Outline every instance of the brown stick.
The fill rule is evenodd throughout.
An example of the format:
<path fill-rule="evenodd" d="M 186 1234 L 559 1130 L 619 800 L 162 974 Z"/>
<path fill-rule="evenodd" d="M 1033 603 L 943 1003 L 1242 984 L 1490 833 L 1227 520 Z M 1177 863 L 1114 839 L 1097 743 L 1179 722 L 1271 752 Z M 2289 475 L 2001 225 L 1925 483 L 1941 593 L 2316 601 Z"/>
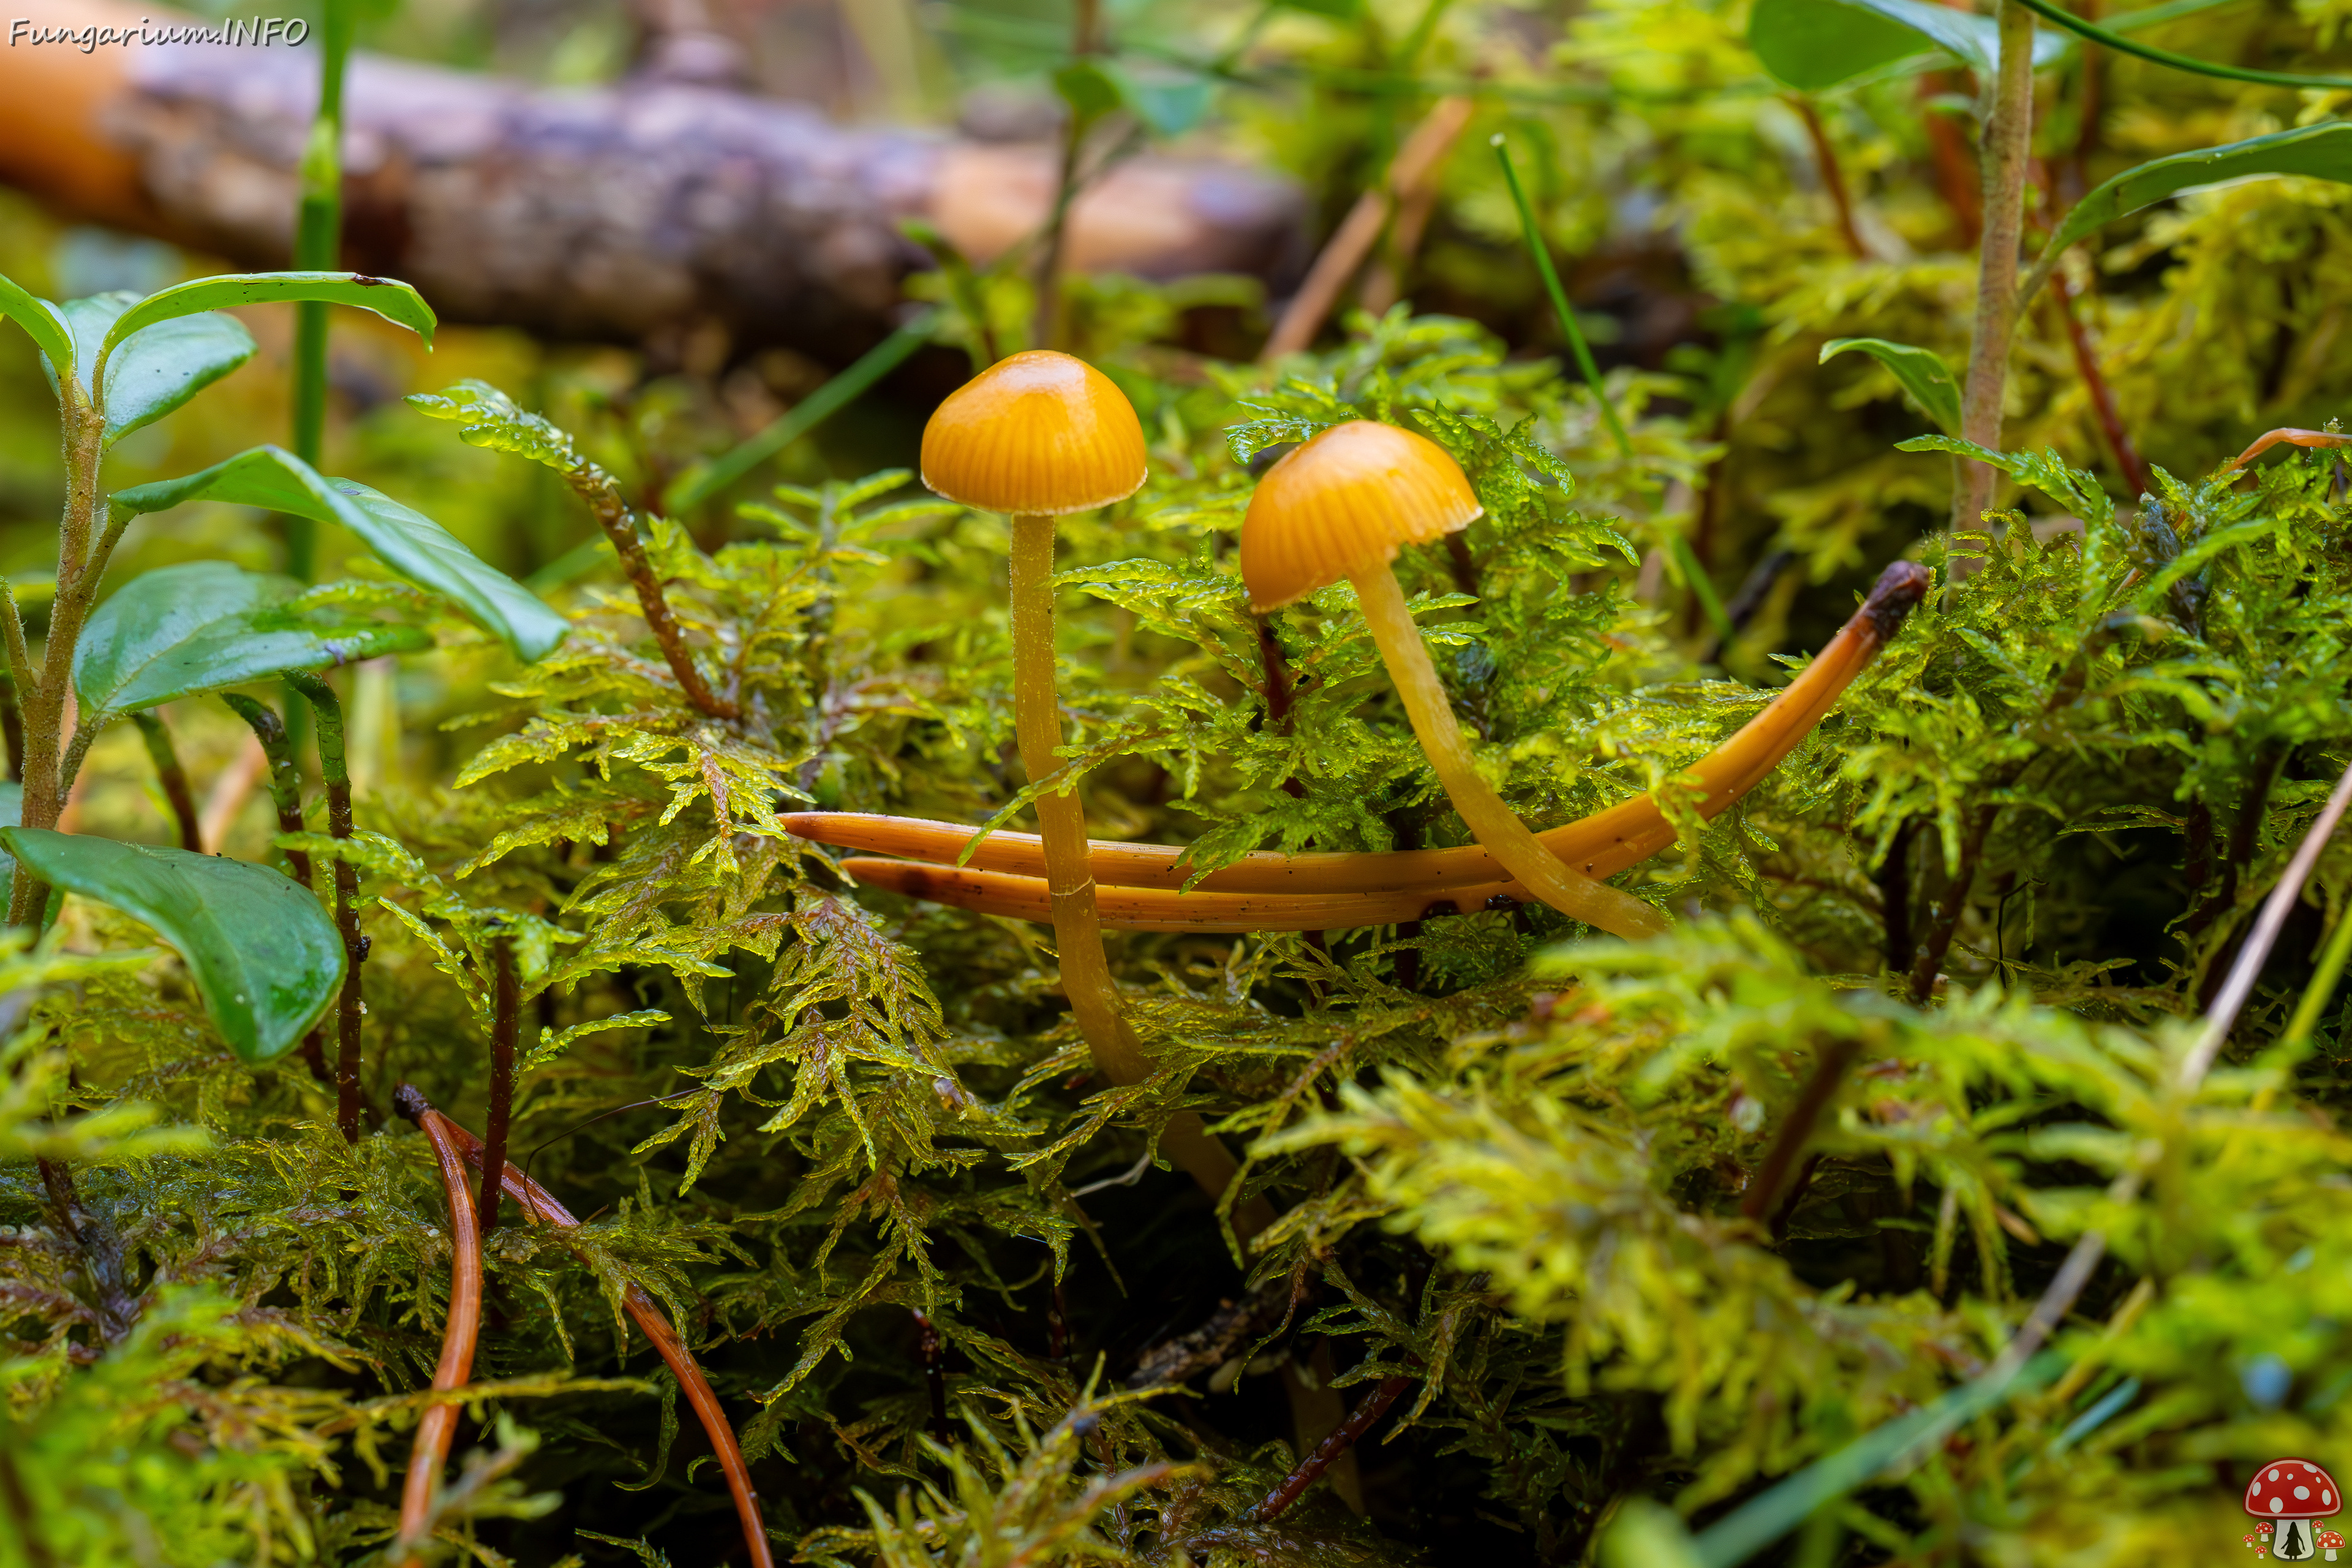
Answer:
<path fill-rule="evenodd" d="M 1813 148 L 1821 179 L 1833 204 L 1840 236 L 1851 256 L 1857 259 L 1871 259 L 1871 252 L 1856 228 L 1851 197 L 1837 154 L 1811 99 L 1801 94 L 1790 94 L 1786 98 L 1799 115 Z"/>
<path fill-rule="evenodd" d="M 641 1289 L 632 1284 L 623 1294 L 623 1306 L 671 1370 L 700 1421 L 729 1481 L 753 1568 L 775 1568 L 756 1492 L 731 1426 L 718 1398 L 692 1354 L 652 1298 Z M 522 1206 L 530 1221 L 565 1228 L 575 1228 L 581 1222 L 545 1190 L 509 1163 L 502 1167 L 501 1186 Z M 488 1169 L 482 1143 L 459 1125 L 442 1120 L 463 1159 L 478 1171 Z"/>
<path fill-rule="evenodd" d="M 1859 1053 L 1859 1042 L 1851 1037 L 1840 1037 L 1821 1047 L 1813 1070 L 1802 1086 L 1741 1202 L 1740 1214 L 1748 1220 L 1759 1222 L 1773 1212 L 1773 1205 L 1802 1153 L 1822 1110 L 1826 1108 Z"/>
<path fill-rule="evenodd" d="M 1467 98 L 1449 97 L 1438 100 L 1399 150 L 1383 182 L 1364 191 L 1328 241 L 1262 349 L 1258 363 L 1268 363 L 1309 346 L 1343 290 L 1368 258 L 1400 199 L 1432 179 L 1468 122 L 1475 106 Z"/>
<path fill-rule="evenodd" d="M 567 480 L 584 501 L 614 550 L 638 599 L 643 615 L 684 695 L 694 707 L 711 717 L 731 721 L 740 716 L 738 703 L 713 693 L 691 656 L 659 580 L 637 535 L 635 516 L 623 498 L 617 483 L 602 469 L 592 465 L 566 475 Z"/>
<path fill-rule="evenodd" d="M 1926 110 L 1923 121 L 1939 189 L 1953 217 L 1957 249 L 1973 249 L 1980 241 L 1982 226 L 1980 176 L 1971 165 L 1965 142 L 1950 117 L 1931 108 Z M 1923 100 L 1933 99 L 1947 90 L 1943 73 L 1934 71 L 1922 77 L 1919 93 Z"/>
<path fill-rule="evenodd" d="M 90 1288 L 90 1303 L 100 1340 L 110 1346 L 128 1335 L 140 1315 L 138 1299 L 131 1289 L 123 1268 L 121 1241 L 106 1215 L 85 1205 L 75 1188 L 69 1166 L 59 1161 L 38 1159 L 35 1162 L 59 1229 L 77 1250 Z"/>
<path fill-rule="evenodd" d="M 443 1344 L 432 1387 L 436 1393 L 462 1389 L 468 1381 L 478 1339 L 482 1290 L 482 1264 L 474 1205 L 451 1125 L 410 1086 L 403 1083 L 394 1096 L 395 1108 L 415 1123 L 434 1146 L 451 1216 L 452 1276 Z M 453 1403 L 432 1405 L 420 1419 L 404 1488 L 396 1551 L 409 1568 L 422 1561 L 419 1550 L 430 1526 L 433 1502 L 459 1417 L 460 1407 Z"/>
<path fill-rule="evenodd" d="M 1411 1378 L 1391 1375 L 1361 1400 L 1345 1421 L 1244 1517 L 1253 1522 L 1268 1522 L 1281 1515 L 1365 1434 L 1411 1385 Z"/>
<path fill-rule="evenodd" d="M 188 776 L 161 717 L 150 710 L 131 715 L 157 773 L 158 782 L 173 817 L 180 847 L 192 853 L 205 852 L 199 816 Z"/>
<path fill-rule="evenodd" d="M 2063 325 L 2079 374 L 2083 379 L 2096 418 L 2130 494 L 2135 498 L 2152 492 L 2152 481 L 2145 463 L 2122 420 L 2109 384 L 2100 369 L 2096 354 L 2077 310 L 2075 289 L 2062 269 L 2053 275 L 2056 307 Z"/>
<path fill-rule="evenodd" d="M 515 1074 L 515 1051 L 520 1013 L 520 989 L 511 940 L 502 936 L 492 939 L 491 949 L 494 972 L 494 1001 L 491 1037 L 491 1079 L 483 1161 L 485 1172 L 502 1169 L 505 1163 Z M 482 1178 L 478 1204 L 481 1231 L 486 1235 L 495 1228 L 502 1188 L 486 1173 Z"/>
<path fill-rule="evenodd" d="M 1974 330 L 1963 405 L 1961 435 L 1968 441 L 1994 451 L 2000 448 L 2007 363 L 2019 312 L 2018 268 L 2022 224 L 2022 197 L 2029 156 L 2033 103 L 2032 48 L 2034 16 L 2019 0 L 1999 0 L 2000 63 L 1991 111 L 1985 131 L 1984 217 Z M 1955 531 L 1977 529 L 1992 499 L 1996 470 L 1979 462 L 1958 459 L 1951 525 Z"/>

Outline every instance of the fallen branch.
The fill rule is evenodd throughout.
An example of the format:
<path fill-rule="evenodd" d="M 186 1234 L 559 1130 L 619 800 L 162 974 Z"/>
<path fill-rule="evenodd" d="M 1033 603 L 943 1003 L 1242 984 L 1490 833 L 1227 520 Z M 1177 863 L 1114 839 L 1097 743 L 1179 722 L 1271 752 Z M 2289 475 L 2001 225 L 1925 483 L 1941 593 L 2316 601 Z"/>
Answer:
<path fill-rule="evenodd" d="M 1181 847 L 1089 842 L 1101 921 L 1118 929 L 1183 931 L 1334 930 L 1412 921 L 1429 913 L 1469 912 L 1498 900 L 1532 901 L 1480 846 L 1382 853 L 1250 854 L 1181 890 L 1188 873 Z M 785 816 L 788 830 L 816 842 L 924 858 L 932 863 L 855 858 L 841 862 L 845 873 L 876 887 L 997 915 L 1037 921 L 1048 920 L 1041 844 L 1035 835 L 997 832 L 979 837 L 961 825 L 858 814 L 808 813 Z M 1763 711 L 1685 773 L 1701 793 L 1696 809 L 1711 819 L 1747 792 L 1793 750 L 1893 636 L 1926 591 L 1930 575 L 1917 563 L 1901 561 L 1887 567 L 1864 605 L 1817 657 Z M 1554 854 L 1595 879 L 1612 876 L 1673 845 L 1677 833 L 1653 798 L 1644 795 L 1536 837 Z M 950 866 L 969 847 L 970 868 Z"/>
<path fill-rule="evenodd" d="M 451 1216 L 452 1276 L 442 1350 L 431 1387 L 437 1393 L 461 1390 L 468 1381 L 478 1333 L 482 1289 L 482 1262 L 474 1205 L 451 1125 L 412 1086 L 402 1084 L 394 1094 L 394 1107 L 415 1124 L 432 1143 L 440 1169 Z M 420 1418 L 404 1484 L 395 1552 L 406 1566 L 422 1562 L 419 1549 L 430 1528 L 434 1501 L 461 1410 L 456 1403 L 436 1403 Z"/>
<path fill-rule="evenodd" d="M 355 52 L 349 61 L 343 113 L 344 264 L 407 280 L 427 295 L 444 321 L 507 325 L 573 337 L 672 340 L 700 322 L 723 326 L 738 350 L 781 342 L 839 363 L 889 331 L 906 276 L 929 265 L 898 223 L 920 216 L 980 264 L 1032 237 L 1051 210 L 1055 160 L 1046 147 L 972 142 L 907 127 L 835 125 L 816 107 L 639 73 L 604 89 L 556 89 Z M 0 179 L 114 227 L 148 233 L 260 268 L 288 264 L 300 193 L 299 163 L 319 97 L 318 46 L 261 47 L 249 23 L 245 46 L 162 43 L 81 50 L 67 44 L 0 48 Z M 1147 155 L 1112 171 L 1072 204 L 1064 256 L 1069 269 L 1166 278 L 1213 271 L 1282 280 L 1304 261 L 1303 198 L 1294 182 L 1224 162 Z M 34 28 L 121 28 L 134 39 L 199 18 L 101 0 L 36 0 L 20 13 Z"/>
<path fill-rule="evenodd" d="M 633 1284 L 623 1294 L 624 1308 L 669 1368 L 701 1423 L 726 1477 L 738 1511 L 752 1568 L 775 1568 L 758 1500 L 730 1420 L 693 1355 L 652 1297 Z M 569 1229 L 582 1223 L 539 1184 L 508 1163 L 502 1166 L 500 1184 L 504 1192 L 520 1205 L 530 1221 Z M 482 1142 L 461 1127 L 443 1117 L 439 1121 L 465 1163 L 479 1173 L 487 1168 Z"/>

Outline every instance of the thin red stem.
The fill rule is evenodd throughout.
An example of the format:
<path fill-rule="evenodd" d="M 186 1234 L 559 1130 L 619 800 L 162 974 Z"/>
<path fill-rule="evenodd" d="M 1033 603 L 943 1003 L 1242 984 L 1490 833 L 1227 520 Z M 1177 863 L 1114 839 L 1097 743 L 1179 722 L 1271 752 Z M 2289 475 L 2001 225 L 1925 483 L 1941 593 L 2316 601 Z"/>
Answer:
<path fill-rule="evenodd" d="M 482 1289 L 482 1263 L 474 1205 L 454 1127 L 404 1084 L 395 1102 L 432 1142 L 444 1183 L 451 1216 L 452 1279 L 442 1351 L 432 1386 L 436 1393 L 461 1389 L 468 1381 L 478 1334 Z M 452 1403 L 433 1405 L 420 1420 L 404 1489 L 398 1548 L 407 1564 L 422 1562 L 417 1550 L 430 1527 L 432 1504 L 455 1433 L 461 1407 Z"/>
<path fill-rule="evenodd" d="M 726 1475 L 743 1531 L 751 1568 L 775 1568 L 755 1489 L 731 1426 L 717 1396 L 688 1347 L 651 1297 L 633 1284 L 625 1291 L 622 1305 L 669 1367 L 699 1419 Z M 560 1228 L 575 1228 L 581 1222 L 544 1189 L 509 1163 L 502 1167 L 501 1187 L 522 1206 L 532 1223 L 546 1223 Z M 463 1128 L 443 1117 L 442 1121 L 463 1159 L 478 1171 L 487 1169 L 482 1143 Z"/>
<path fill-rule="evenodd" d="M 1341 1425 L 1328 1436 L 1265 1498 L 1252 1509 L 1246 1518 L 1255 1522 L 1268 1522 L 1285 1511 L 1377 1422 L 1411 1384 L 1412 1379 L 1400 1375 L 1386 1379 L 1360 1402 Z"/>

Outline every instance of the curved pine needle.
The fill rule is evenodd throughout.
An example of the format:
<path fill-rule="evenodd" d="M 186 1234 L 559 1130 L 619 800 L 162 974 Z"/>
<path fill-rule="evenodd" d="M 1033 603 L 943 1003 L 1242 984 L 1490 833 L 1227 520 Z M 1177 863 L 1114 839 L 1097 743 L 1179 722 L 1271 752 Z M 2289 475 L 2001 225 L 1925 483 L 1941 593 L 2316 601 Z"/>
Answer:
<path fill-rule="evenodd" d="M 1253 854 L 1205 876 L 1187 892 L 1181 847 L 1089 841 L 1098 910 L 1104 922 L 1121 929 L 1210 931 L 1344 929 L 1482 908 L 1497 896 L 1529 902 L 1530 898 L 1481 847 L 1381 853 Z M 841 869 L 861 881 L 913 896 L 1017 919 L 1045 920 L 1043 856 L 1036 835 L 1000 832 L 982 837 L 965 868 L 951 866 L 974 837 L 968 827 L 920 819 L 845 813 L 803 813 L 783 817 L 791 832 L 812 840 L 912 859 L 849 858 Z M 1915 563 L 1898 562 L 1887 568 L 1861 608 L 1774 701 L 1685 773 L 1700 792 L 1696 809 L 1711 819 L 1756 784 L 1800 743 L 1894 635 L 1927 589 L 1928 573 Z M 1674 844 L 1677 834 L 1654 800 L 1646 795 L 1536 836 L 1548 848 L 1591 878 L 1612 877 Z"/>
<path fill-rule="evenodd" d="M 652 1297 L 634 1284 L 625 1290 L 622 1305 L 671 1371 L 700 1422 L 725 1474 L 738 1513 L 752 1568 L 774 1568 L 774 1561 L 756 1492 L 730 1420 L 692 1353 Z M 541 1186 L 507 1162 L 502 1167 L 500 1187 L 520 1205 L 530 1221 L 567 1229 L 582 1223 Z M 461 1126 L 439 1118 L 463 1162 L 478 1173 L 485 1165 L 483 1143 Z"/>
<path fill-rule="evenodd" d="M 403 1085 L 395 1101 L 432 1142 L 446 1189 L 451 1216 L 452 1279 L 442 1350 L 431 1387 L 437 1393 L 461 1389 L 468 1381 L 478 1334 L 483 1274 L 475 1207 L 452 1125 L 408 1086 Z M 420 1419 L 404 1488 L 397 1550 L 404 1565 L 421 1561 L 415 1552 L 430 1526 L 432 1502 L 454 1436 L 460 1407 L 455 1404 L 436 1404 Z"/>
<path fill-rule="evenodd" d="M 2258 437 L 2235 458 L 2222 467 L 2224 470 L 2240 468 L 2275 446 L 2284 443 L 2306 448 L 2339 447 L 2352 445 L 2352 434 L 2293 427 L 2282 427 L 2271 430 Z"/>

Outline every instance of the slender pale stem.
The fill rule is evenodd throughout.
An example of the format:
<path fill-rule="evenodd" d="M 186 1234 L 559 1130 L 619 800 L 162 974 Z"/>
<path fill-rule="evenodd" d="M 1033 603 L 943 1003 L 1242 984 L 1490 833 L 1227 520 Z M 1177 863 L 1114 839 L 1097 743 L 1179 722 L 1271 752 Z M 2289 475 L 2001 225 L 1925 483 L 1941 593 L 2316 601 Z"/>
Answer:
<path fill-rule="evenodd" d="M 1150 1067 L 1126 1021 L 1103 947 L 1082 807 L 1074 790 L 1041 795 L 1035 802 L 1064 991 L 1098 1069 L 1114 1084 L 1135 1084 L 1149 1075 Z M 1045 779 L 1064 764 L 1055 753 L 1063 740 L 1055 683 L 1054 592 L 1052 585 L 1055 525 L 1051 516 L 1015 515 L 1011 521 L 1010 595 L 1016 738 L 1024 767 L 1033 781 Z M 1239 1167 L 1234 1158 L 1190 1111 L 1172 1118 L 1161 1135 L 1161 1149 L 1213 1196 L 1222 1194 Z M 1244 1230 L 1254 1232 L 1273 1217 L 1262 1200 L 1254 1200 L 1240 1218 Z"/>
<path fill-rule="evenodd" d="M 2034 16 L 2016 0 L 2000 0 L 1998 21 L 2000 58 L 1992 106 L 1984 132 L 1984 224 L 1981 240 L 1978 300 L 1962 416 L 1962 437 L 1988 449 L 2000 449 L 2007 362 L 2019 316 L 2018 267 L 2033 105 L 2032 50 Z M 1951 525 L 1955 531 L 1977 529 L 1992 498 L 1995 472 L 1981 463 L 1962 460 L 1958 466 Z"/>
<path fill-rule="evenodd" d="M 1116 1083 L 1133 1083 L 1146 1076 L 1148 1067 L 1125 1021 L 1101 942 L 1082 807 L 1074 789 L 1041 795 L 1035 802 L 1064 989 L 1098 1068 Z M 1016 738 L 1024 767 L 1033 782 L 1045 779 L 1064 765 L 1056 752 L 1063 739 L 1055 687 L 1054 595 L 1052 583 L 1055 523 L 1050 516 L 1023 515 L 1011 519 L 1010 591 Z"/>
<path fill-rule="evenodd" d="M 1404 703 L 1414 731 L 1454 807 L 1487 852 L 1533 893 L 1560 912 L 1621 937 L 1636 940 L 1664 932 L 1669 924 L 1658 911 L 1630 895 L 1574 872 L 1544 847 L 1479 773 L 1391 569 L 1380 563 L 1350 574 L 1368 626 Z"/>

